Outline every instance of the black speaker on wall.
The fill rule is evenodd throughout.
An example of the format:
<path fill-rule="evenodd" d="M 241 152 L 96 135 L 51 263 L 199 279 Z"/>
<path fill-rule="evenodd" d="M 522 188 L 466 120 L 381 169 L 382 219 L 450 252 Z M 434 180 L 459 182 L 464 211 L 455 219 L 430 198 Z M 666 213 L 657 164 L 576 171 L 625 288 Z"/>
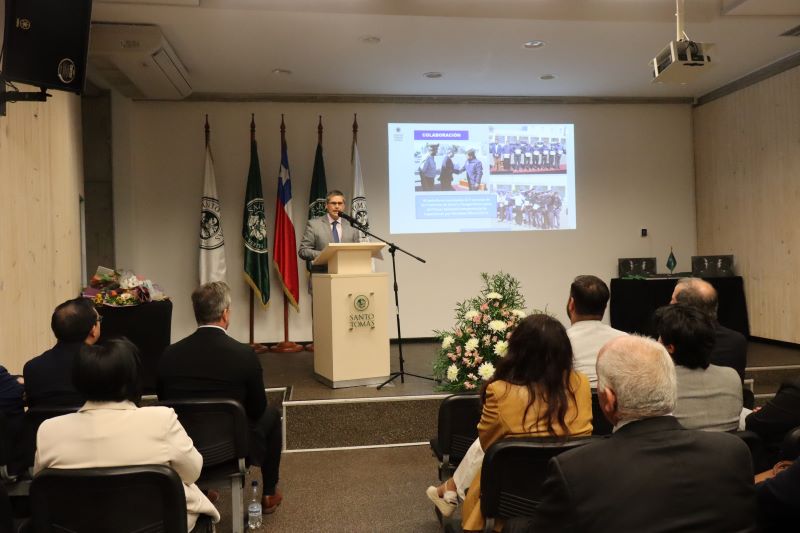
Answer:
<path fill-rule="evenodd" d="M 6 80 L 24 83 L 40 87 L 79 93 L 83 90 L 86 72 L 92 0 L 5 0 L 5 26 L 3 46 L 2 77 Z"/>

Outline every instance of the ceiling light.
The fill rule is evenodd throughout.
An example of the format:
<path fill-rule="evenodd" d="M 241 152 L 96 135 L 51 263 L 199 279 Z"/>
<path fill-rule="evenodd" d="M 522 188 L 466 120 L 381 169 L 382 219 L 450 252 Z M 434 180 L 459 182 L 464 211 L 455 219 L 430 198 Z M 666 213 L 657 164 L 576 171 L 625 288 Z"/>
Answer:
<path fill-rule="evenodd" d="M 431 72 L 427 72 L 422 75 L 425 77 L 431 79 L 437 79 L 443 77 L 443 74 L 440 72 L 433 71 Z"/>
<path fill-rule="evenodd" d="M 280 68 L 276 68 L 271 71 L 273 75 L 281 76 L 290 75 L 292 74 L 292 71 L 287 69 Z"/>
<path fill-rule="evenodd" d="M 556 78 L 556 76 L 552 74 L 544 74 L 538 77 L 540 78 L 538 79 L 547 81 L 548 80 L 552 80 Z"/>
<path fill-rule="evenodd" d="M 366 36 L 359 37 L 361 41 L 366 44 L 378 44 L 381 42 L 381 38 L 377 36 L 373 35 L 366 35 Z"/>
<path fill-rule="evenodd" d="M 524 43 L 523 42 L 523 47 L 527 49 L 535 49 L 543 47 L 546 43 L 544 41 L 538 40 L 531 40 Z"/>

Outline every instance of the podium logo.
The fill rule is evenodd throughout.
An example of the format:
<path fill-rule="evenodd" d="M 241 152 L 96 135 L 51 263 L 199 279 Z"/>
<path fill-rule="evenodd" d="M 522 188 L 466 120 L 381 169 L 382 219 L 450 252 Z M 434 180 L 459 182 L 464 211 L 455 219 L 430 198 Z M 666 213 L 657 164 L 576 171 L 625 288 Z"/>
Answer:
<path fill-rule="evenodd" d="M 356 312 L 349 315 L 349 322 L 350 330 L 364 328 L 374 329 L 375 325 L 375 317 L 374 313 L 368 312 L 370 301 L 368 297 L 364 295 L 357 295 L 353 301 L 353 307 Z"/>

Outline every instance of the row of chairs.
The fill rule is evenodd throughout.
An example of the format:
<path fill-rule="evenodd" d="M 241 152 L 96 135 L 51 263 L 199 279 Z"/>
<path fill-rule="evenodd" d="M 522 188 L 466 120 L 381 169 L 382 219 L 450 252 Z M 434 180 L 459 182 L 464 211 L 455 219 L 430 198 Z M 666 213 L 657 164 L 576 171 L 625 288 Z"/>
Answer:
<path fill-rule="evenodd" d="M 481 511 L 485 519 L 485 532 L 491 532 L 497 519 L 532 516 L 541 496 L 541 488 L 547 474 L 547 464 L 551 458 L 567 450 L 584 445 L 611 433 L 612 427 L 604 418 L 598 404 L 596 394 L 592 395 L 594 436 L 573 438 L 564 441 L 547 438 L 509 438 L 496 442 L 485 452 L 481 472 Z M 478 436 L 477 427 L 481 409 L 479 395 L 474 393 L 451 395 L 443 400 L 439 410 L 437 436 L 430 440 L 431 448 L 439 462 L 439 477 L 442 482 L 451 477 L 467 450 Z M 732 432 L 744 441 L 750 450 L 755 473 L 762 471 L 771 466 L 766 463 L 763 443 L 758 435 L 750 431 Z M 783 457 L 793 459 L 800 456 L 800 427 L 788 432 L 784 440 Z M 443 520 L 445 530 L 454 533 L 460 531 L 460 525 L 455 519 Z"/>
<path fill-rule="evenodd" d="M 114 532 L 162 531 L 166 533 L 186 531 L 185 498 L 181 481 L 172 469 L 158 465 L 62 470 L 47 469 L 39 473 L 32 481 L 24 476 L 9 476 L 5 487 L 11 495 L 29 492 L 32 518 L 32 531 L 97 531 L 97 524 L 113 524 Z M 233 533 L 243 532 L 243 494 L 249 433 L 248 423 L 243 407 L 234 400 L 212 399 L 192 399 L 163 402 L 159 403 L 174 409 L 182 425 L 203 458 L 203 467 L 197 485 L 204 489 L 231 487 Z M 45 419 L 76 411 L 72 408 L 31 409 L 29 422 L 37 428 Z M 11 449 L 5 443 L 0 446 L 0 463 L 6 465 L 11 455 Z M 163 504 L 153 504 L 163 494 Z"/>

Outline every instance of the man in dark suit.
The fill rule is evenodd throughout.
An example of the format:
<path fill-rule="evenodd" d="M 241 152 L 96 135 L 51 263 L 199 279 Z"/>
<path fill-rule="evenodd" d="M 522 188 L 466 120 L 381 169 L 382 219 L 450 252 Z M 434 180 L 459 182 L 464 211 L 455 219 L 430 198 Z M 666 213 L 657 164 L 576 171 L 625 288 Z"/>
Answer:
<path fill-rule="evenodd" d="M 672 295 L 671 303 L 685 303 L 701 310 L 708 314 L 714 322 L 715 328 L 715 344 L 711 356 L 711 364 L 730 367 L 737 371 L 742 381 L 744 380 L 744 374 L 747 362 L 747 340 L 741 333 L 721 325 L 717 320 L 718 302 L 717 292 L 711 284 L 699 278 L 683 278 L 678 281 Z"/>
<path fill-rule="evenodd" d="M 225 282 L 211 282 L 198 287 L 192 294 L 192 302 L 198 328 L 193 334 L 170 346 L 165 350 L 159 363 L 157 386 L 158 398 L 164 400 L 194 398 L 229 398 L 240 402 L 249 418 L 251 433 L 249 444 L 251 463 L 261 467 L 264 493 L 262 506 L 264 514 L 273 512 L 282 501 L 282 496 L 277 489 L 282 444 L 281 417 L 277 410 L 267 405 L 261 365 L 252 348 L 228 336 L 227 331 L 230 321 L 230 290 Z"/>
<path fill-rule="evenodd" d="M 310 265 L 311 261 L 317 258 L 327 245 L 334 242 L 351 243 L 359 242 L 359 231 L 352 227 L 350 223 L 340 218 L 340 213 L 345 210 L 345 195 L 340 191 L 331 189 L 326 196 L 326 215 L 312 219 L 308 221 L 298 249 L 298 256 L 302 259 L 306 260 L 310 271 L 315 272 L 324 272 L 328 269 L 324 266 L 319 267 Z"/>
<path fill-rule="evenodd" d="M 84 402 L 84 397 L 76 391 L 72 383 L 72 368 L 74 359 L 83 344 L 93 344 L 100 338 L 102 317 L 96 311 L 92 302 L 85 298 L 81 297 L 64 302 L 55 308 L 51 318 L 51 328 L 57 340 L 56 346 L 29 361 L 24 365 L 23 372 L 26 399 L 29 407 L 44 406 L 81 406 Z"/>
<path fill-rule="evenodd" d="M 800 425 L 800 378 L 795 378 L 781 384 L 775 396 L 771 399 L 760 409 L 749 414 L 746 418 L 746 429 L 757 433 L 763 440 L 771 463 L 780 459 L 779 452 L 785 436 L 789 431 Z"/>
<path fill-rule="evenodd" d="M 598 357 L 597 367 L 599 404 L 616 431 L 608 438 L 564 453 L 550 460 L 549 473 L 542 491 L 543 499 L 531 521 L 531 532 L 570 531 L 583 532 L 634 531 L 661 532 L 669 531 L 738 532 L 755 531 L 755 496 L 750 455 L 747 446 L 737 437 L 726 433 L 686 430 L 670 415 L 676 404 L 676 380 L 674 366 L 664 347 L 651 339 L 635 336 L 624 336 L 605 344 Z"/>

